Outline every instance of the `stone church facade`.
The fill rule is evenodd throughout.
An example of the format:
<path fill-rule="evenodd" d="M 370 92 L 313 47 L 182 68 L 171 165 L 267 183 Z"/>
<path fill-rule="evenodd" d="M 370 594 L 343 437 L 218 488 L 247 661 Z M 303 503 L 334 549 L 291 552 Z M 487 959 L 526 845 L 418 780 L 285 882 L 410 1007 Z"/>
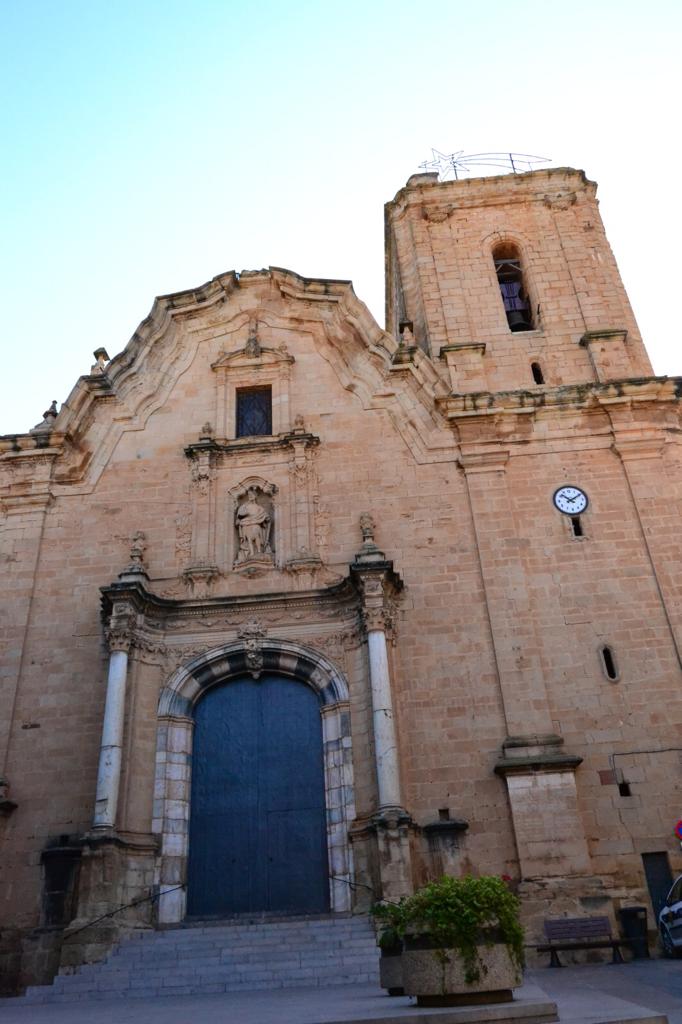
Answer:
<path fill-rule="evenodd" d="M 347 281 L 307 279 L 278 268 L 220 275 L 202 287 L 159 298 L 124 350 L 112 360 L 100 349 L 91 372 L 29 433 L 0 437 L 1 685 L 0 764 L 0 958 L 7 987 L 48 979 L 57 967 L 102 957 L 124 931 L 237 913 L 365 912 L 375 897 L 396 898 L 440 873 L 507 873 L 520 891 L 531 941 L 547 915 L 616 911 L 624 903 L 650 901 L 682 861 L 672 828 L 680 814 L 682 592 L 680 582 L 680 379 L 654 377 L 598 213 L 595 184 L 566 168 L 444 183 L 431 174 L 414 175 L 386 208 L 386 331 L 379 327 Z"/>

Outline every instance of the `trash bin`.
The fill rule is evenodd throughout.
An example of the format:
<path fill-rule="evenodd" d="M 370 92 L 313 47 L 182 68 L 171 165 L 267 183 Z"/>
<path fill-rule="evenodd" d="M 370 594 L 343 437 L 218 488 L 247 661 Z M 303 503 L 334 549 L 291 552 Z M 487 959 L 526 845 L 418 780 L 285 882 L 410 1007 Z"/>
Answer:
<path fill-rule="evenodd" d="M 628 906 L 619 908 L 619 915 L 624 938 L 629 940 L 629 946 L 635 959 L 648 958 L 649 954 L 647 929 L 647 911 L 646 907 Z"/>

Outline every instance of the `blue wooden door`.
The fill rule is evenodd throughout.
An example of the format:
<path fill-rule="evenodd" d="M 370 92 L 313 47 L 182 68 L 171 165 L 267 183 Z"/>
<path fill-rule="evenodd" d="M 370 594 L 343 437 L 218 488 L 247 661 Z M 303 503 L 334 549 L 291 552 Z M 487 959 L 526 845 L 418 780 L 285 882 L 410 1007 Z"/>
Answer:
<path fill-rule="evenodd" d="M 315 692 L 302 683 L 269 674 L 258 679 L 243 678 L 212 688 L 196 707 L 193 750 L 188 881 L 188 915 L 204 917 L 263 911 L 287 913 L 320 913 L 329 907 L 322 739 L 319 700 Z"/>

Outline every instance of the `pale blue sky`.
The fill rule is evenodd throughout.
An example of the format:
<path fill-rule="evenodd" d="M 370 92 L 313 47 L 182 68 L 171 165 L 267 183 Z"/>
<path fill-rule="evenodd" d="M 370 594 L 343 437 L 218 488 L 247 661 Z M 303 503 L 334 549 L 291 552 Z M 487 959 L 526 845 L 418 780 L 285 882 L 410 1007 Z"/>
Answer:
<path fill-rule="evenodd" d="M 101 344 L 113 355 L 124 347 L 156 295 L 196 285 L 223 271 L 281 265 L 308 276 L 348 278 L 383 326 L 383 206 L 435 147 L 444 151 L 512 150 L 550 156 L 554 164 L 581 167 L 599 183 L 603 218 L 658 373 L 682 373 L 678 320 L 680 211 L 677 190 L 682 5 L 676 0 L 645 4 L 619 0 L 440 2 L 350 0 L 341 3 L 142 0 L 0 0 L 0 87 L 2 91 L 2 372 L 0 376 L 0 434 L 24 430 L 36 423 L 53 397 L 62 402 Z"/>

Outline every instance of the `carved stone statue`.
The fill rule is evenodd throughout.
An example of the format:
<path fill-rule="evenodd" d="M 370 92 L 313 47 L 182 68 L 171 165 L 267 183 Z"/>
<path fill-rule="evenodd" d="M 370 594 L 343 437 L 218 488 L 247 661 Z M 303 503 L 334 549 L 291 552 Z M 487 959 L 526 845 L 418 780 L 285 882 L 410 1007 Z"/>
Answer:
<path fill-rule="evenodd" d="M 144 562 L 144 554 L 147 546 L 146 541 L 146 536 L 144 532 L 139 531 L 134 534 L 131 543 L 130 554 L 131 566 L 142 566 Z"/>
<path fill-rule="evenodd" d="M 249 324 L 249 330 L 245 348 L 245 354 L 252 358 L 260 358 L 261 354 L 261 347 L 258 332 L 258 320 L 251 320 Z"/>
<path fill-rule="evenodd" d="M 147 546 L 145 533 L 141 531 L 137 531 L 133 536 L 131 540 L 130 553 L 130 561 L 127 567 L 119 575 L 119 579 L 125 580 L 133 579 L 148 578 L 145 562 L 145 553 Z"/>
<path fill-rule="evenodd" d="M 365 543 L 374 543 L 374 537 L 375 523 L 371 514 L 367 512 L 360 513 L 360 525 L 364 544 Z"/>
<path fill-rule="evenodd" d="M 256 487 L 248 487 L 246 498 L 238 507 L 236 513 L 236 523 L 239 535 L 239 561 L 273 554 L 270 543 L 270 536 L 272 521 L 268 510 L 258 503 L 257 498 L 258 493 Z"/>

